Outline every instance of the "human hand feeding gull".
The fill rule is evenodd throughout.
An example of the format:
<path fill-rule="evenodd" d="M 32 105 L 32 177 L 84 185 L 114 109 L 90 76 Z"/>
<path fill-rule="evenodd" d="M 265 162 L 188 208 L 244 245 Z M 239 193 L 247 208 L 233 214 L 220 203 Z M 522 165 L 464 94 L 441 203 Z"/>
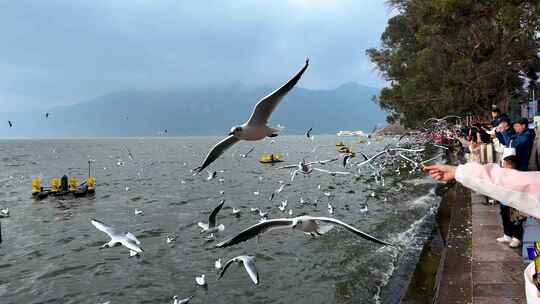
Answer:
<path fill-rule="evenodd" d="M 254 259 L 254 257 L 252 256 L 241 255 L 231 259 L 227 261 L 219 275 L 217 279 L 219 279 L 218 280 L 222 278 L 226 271 L 232 263 L 242 263 L 246 271 L 250 277 L 254 284 L 258 285 L 259 283 L 259 277 L 258 272 L 255 266 Z"/>
<path fill-rule="evenodd" d="M 322 235 L 330 230 L 328 227 L 323 227 L 322 223 L 333 226 L 334 225 L 338 225 L 363 238 L 379 244 L 393 246 L 392 244 L 381 240 L 361 231 L 354 227 L 334 218 L 323 217 L 300 216 L 293 218 L 284 218 L 268 220 L 254 225 L 242 231 L 235 236 L 219 243 L 215 246 L 222 248 L 231 246 L 243 242 L 270 230 L 289 228 L 299 230 L 305 233 L 313 236 Z"/>
<path fill-rule="evenodd" d="M 132 233 L 128 232 L 121 232 L 95 219 L 92 219 L 91 222 L 97 229 L 107 234 L 111 239 L 110 241 L 104 244 L 101 248 L 108 248 L 113 247 L 118 244 L 122 245 L 130 250 L 130 256 L 137 255 L 143 252 L 143 249 L 140 247 L 141 243 Z"/>
<path fill-rule="evenodd" d="M 305 64 L 299 72 L 284 85 L 270 94 L 260 100 L 256 105 L 248 121 L 241 125 L 233 127 L 229 132 L 229 136 L 218 143 L 212 148 L 205 158 L 201 166 L 194 169 L 197 173 L 202 171 L 219 157 L 229 148 L 240 140 L 245 140 L 252 141 L 264 139 L 266 137 L 273 137 L 277 136 L 278 129 L 274 129 L 267 126 L 268 121 L 271 115 L 284 97 L 297 83 L 309 65 L 309 59 L 306 59 Z"/>

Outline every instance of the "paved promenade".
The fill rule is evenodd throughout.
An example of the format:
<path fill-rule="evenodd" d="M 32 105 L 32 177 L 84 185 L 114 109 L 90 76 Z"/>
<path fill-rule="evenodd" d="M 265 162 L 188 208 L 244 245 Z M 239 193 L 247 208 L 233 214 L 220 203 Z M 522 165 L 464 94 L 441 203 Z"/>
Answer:
<path fill-rule="evenodd" d="M 523 272 L 526 265 L 523 264 L 521 257 L 521 248 L 517 249 L 510 248 L 505 244 L 496 243 L 495 239 L 502 235 L 502 225 L 499 213 L 499 206 L 486 206 L 481 203 L 486 201 L 482 196 L 472 193 L 471 198 L 472 220 L 472 243 L 473 261 L 472 265 L 473 291 L 473 304 L 512 304 L 525 303 L 525 296 Z"/>
<path fill-rule="evenodd" d="M 502 234 L 502 225 L 499 213 L 499 205 L 487 206 L 483 204 L 486 200 L 483 196 L 473 193 L 461 186 L 457 186 L 454 193 L 449 193 L 451 201 L 454 205 L 450 208 L 452 214 L 446 238 L 447 242 L 443 272 L 441 273 L 437 304 L 446 304 L 470 303 L 477 304 L 518 304 L 525 303 L 525 297 L 523 273 L 525 266 L 522 262 L 520 249 L 511 249 L 505 244 L 499 244 L 494 240 Z"/>

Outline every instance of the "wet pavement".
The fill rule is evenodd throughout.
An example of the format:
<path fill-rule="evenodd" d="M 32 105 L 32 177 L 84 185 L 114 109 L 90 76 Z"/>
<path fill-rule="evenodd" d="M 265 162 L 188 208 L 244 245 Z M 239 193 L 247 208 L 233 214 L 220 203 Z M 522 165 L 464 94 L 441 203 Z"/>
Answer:
<path fill-rule="evenodd" d="M 473 244 L 471 230 L 471 206 L 470 191 L 466 190 L 463 186 L 458 185 L 448 192 L 450 204 L 451 213 L 446 240 L 446 245 L 443 270 L 440 276 L 440 281 L 438 293 L 438 303 L 442 304 L 467 303 L 471 303 L 473 288 L 472 265 L 471 267 L 472 255 L 472 251 L 471 244 Z"/>
<path fill-rule="evenodd" d="M 482 204 L 486 200 L 483 196 L 473 193 L 471 196 L 473 235 L 472 249 L 473 253 L 472 275 L 473 279 L 473 303 L 478 304 L 491 303 L 489 304 L 522 303 L 526 303 L 525 296 L 523 272 L 526 265 L 523 264 L 521 256 L 521 248 L 515 249 L 510 248 L 507 244 L 501 244 L 496 242 L 496 238 L 503 235 L 502 225 L 499 213 L 499 205 L 489 206 Z"/>

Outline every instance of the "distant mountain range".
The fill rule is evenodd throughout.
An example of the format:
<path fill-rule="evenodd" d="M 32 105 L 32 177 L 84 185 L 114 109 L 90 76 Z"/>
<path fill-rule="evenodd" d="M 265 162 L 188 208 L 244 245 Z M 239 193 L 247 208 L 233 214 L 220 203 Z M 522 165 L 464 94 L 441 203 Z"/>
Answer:
<path fill-rule="evenodd" d="M 200 89 L 183 89 L 163 91 L 149 90 L 129 90 L 111 93 L 89 101 L 69 106 L 51 108 L 49 118 L 45 120 L 45 112 L 9 113 L 0 113 L 0 138 L 27 137 L 36 137 L 137 136 L 153 136 L 167 129 L 167 136 L 184 135 L 224 135 L 233 125 L 242 123 L 248 118 L 254 105 L 259 99 L 272 91 L 274 87 L 245 88 L 239 87 Z M 386 115 L 371 99 L 379 93 L 379 89 L 365 86 L 355 83 L 347 83 L 331 90 L 315 90 L 298 87 L 288 94 L 272 116 L 270 124 L 274 127 L 278 124 L 285 126 L 284 134 L 300 134 L 312 127 L 314 134 L 325 134 L 334 133 L 340 130 L 359 130 L 370 131 L 376 124 L 384 123 Z M 7 120 L 13 121 L 13 127 L 9 128 Z"/>

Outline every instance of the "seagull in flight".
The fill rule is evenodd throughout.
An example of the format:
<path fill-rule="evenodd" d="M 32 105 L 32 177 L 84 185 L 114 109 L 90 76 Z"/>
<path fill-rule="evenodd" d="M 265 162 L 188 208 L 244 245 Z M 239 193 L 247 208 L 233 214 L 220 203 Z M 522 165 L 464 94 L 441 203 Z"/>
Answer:
<path fill-rule="evenodd" d="M 254 151 L 254 147 L 251 148 L 244 154 L 239 155 L 243 158 L 247 158 L 252 151 Z"/>
<path fill-rule="evenodd" d="M 361 162 L 356 164 L 356 166 L 362 166 L 366 164 L 368 164 L 374 160 L 384 155 L 393 156 L 395 156 L 397 152 L 405 152 L 418 153 L 423 152 L 426 150 L 423 148 L 413 149 L 401 148 L 397 147 L 399 148 L 387 148 L 379 152 L 373 156 Z"/>
<path fill-rule="evenodd" d="M 130 160 L 134 160 L 134 158 L 131 152 L 128 147 L 124 145 L 124 147 L 128 153 L 128 156 Z"/>
<path fill-rule="evenodd" d="M 324 165 L 324 164 L 338 160 L 338 158 L 332 159 L 319 161 L 307 162 L 303 159 L 301 162 L 296 165 L 292 165 L 284 166 L 277 169 L 288 169 L 297 168 L 291 172 L 291 182 L 294 181 L 296 175 L 300 173 L 306 175 L 312 174 L 313 170 L 330 174 L 334 176 L 338 174 L 351 174 L 348 172 L 336 172 L 317 168 L 313 168 L 312 164 L 319 164 Z"/>
<path fill-rule="evenodd" d="M 213 179 L 217 176 L 217 171 L 211 171 L 213 172 L 208 172 L 207 180 L 209 181 Z"/>
<path fill-rule="evenodd" d="M 322 235 L 329 231 L 334 225 L 338 225 L 363 238 L 379 244 L 393 246 L 392 244 L 381 240 L 361 231 L 354 227 L 334 218 L 324 217 L 300 216 L 293 218 L 289 218 L 271 219 L 254 225 L 242 231 L 235 236 L 219 243 L 215 246 L 222 248 L 231 246 L 248 240 L 266 232 L 272 230 L 289 228 L 295 230 L 299 230 L 305 233 L 313 236 Z M 321 225 L 322 223 L 327 224 L 327 226 Z"/>
<path fill-rule="evenodd" d="M 264 139 L 266 137 L 273 137 L 277 136 L 278 129 L 274 129 L 267 126 L 268 120 L 281 101 L 300 79 L 307 68 L 309 64 L 309 59 L 306 59 L 305 65 L 297 74 L 281 87 L 259 101 L 256 105 L 248 121 L 241 125 L 232 127 L 227 137 L 215 145 L 209 152 L 201 165 L 193 170 L 199 173 L 212 163 L 229 148 L 241 140 L 245 140 L 252 141 Z"/>
<path fill-rule="evenodd" d="M 92 219 L 91 222 L 97 229 L 107 234 L 111 239 L 110 241 L 101 246 L 101 248 L 108 248 L 113 247 L 118 244 L 122 245 L 130 250 L 130 256 L 137 255 L 143 252 L 143 249 L 140 247 L 141 243 L 132 233 L 128 232 L 121 232 L 95 219 Z"/>
<path fill-rule="evenodd" d="M 310 128 L 305 134 L 307 138 L 311 138 L 312 136 L 311 137 L 311 133 L 313 129 L 314 128 Z"/>
<path fill-rule="evenodd" d="M 254 261 L 254 257 L 252 256 L 241 255 L 231 259 L 227 261 L 223 268 L 218 277 L 218 280 L 222 278 L 229 266 L 233 263 L 239 263 L 243 264 L 244 267 L 254 284 L 258 285 L 259 283 L 259 277 Z"/>
<path fill-rule="evenodd" d="M 273 200 L 275 197 L 277 195 L 283 191 L 285 186 L 285 184 L 281 184 L 279 188 L 273 191 L 269 199 L 269 200 Z"/>
<path fill-rule="evenodd" d="M 306 162 L 304 158 L 300 163 L 293 165 L 288 165 L 277 168 L 279 169 L 289 169 L 296 168 L 300 169 L 301 164 L 309 166 L 316 164 L 325 165 L 325 164 L 339 160 L 339 158 L 333 158 L 331 159 L 314 161 L 310 162 Z"/>
<path fill-rule="evenodd" d="M 213 233 L 219 231 L 223 231 L 226 227 L 222 224 L 216 227 L 216 217 L 219 212 L 223 206 L 225 201 L 226 200 L 222 200 L 218 205 L 211 213 L 209 217 L 209 221 L 208 224 L 200 222 L 198 222 L 198 226 L 202 229 L 200 233 Z"/>
<path fill-rule="evenodd" d="M 348 172 L 333 171 L 317 168 L 313 168 L 313 170 L 314 170 L 325 173 L 329 174 L 333 176 L 340 175 L 348 175 L 352 173 Z"/>
<path fill-rule="evenodd" d="M 444 122 L 449 119 L 462 119 L 462 117 L 454 115 L 448 115 L 441 118 L 436 118 L 432 117 L 427 119 L 424 123 L 425 124 L 430 123 L 428 122 L 434 121 L 435 123 L 439 123 L 444 121 Z"/>
<path fill-rule="evenodd" d="M 313 169 L 311 163 L 306 163 L 305 160 L 303 160 L 298 164 L 292 168 L 297 167 L 297 169 L 292 171 L 291 174 L 291 182 L 294 181 L 295 176 L 299 173 L 301 173 L 305 175 L 311 174 L 313 171 Z M 284 166 L 286 167 L 281 167 L 284 168 L 289 168 L 292 166 Z"/>

